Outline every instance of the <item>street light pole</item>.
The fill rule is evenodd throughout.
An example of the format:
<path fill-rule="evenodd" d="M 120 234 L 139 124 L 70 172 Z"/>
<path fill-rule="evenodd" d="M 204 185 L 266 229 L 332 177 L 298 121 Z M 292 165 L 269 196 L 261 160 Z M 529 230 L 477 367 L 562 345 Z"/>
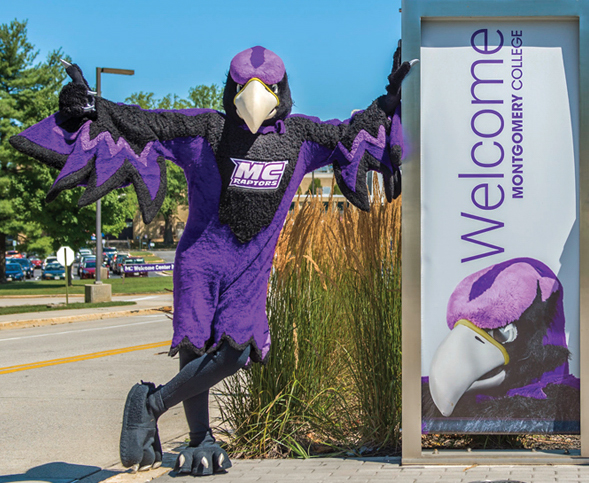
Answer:
<path fill-rule="evenodd" d="M 101 216 L 101 199 L 96 200 L 96 261 L 95 280 L 95 284 L 101 284 L 102 250 Z M 97 96 L 101 97 L 101 74 L 103 73 L 123 75 L 134 75 L 134 70 L 109 68 L 97 67 L 96 70 L 96 88 Z"/>

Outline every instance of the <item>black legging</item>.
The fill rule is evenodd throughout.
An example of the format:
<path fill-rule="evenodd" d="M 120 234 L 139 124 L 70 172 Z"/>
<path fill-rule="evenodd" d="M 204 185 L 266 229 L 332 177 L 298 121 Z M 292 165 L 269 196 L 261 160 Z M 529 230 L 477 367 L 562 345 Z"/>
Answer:
<path fill-rule="evenodd" d="M 198 446 L 208 435 L 214 441 L 210 432 L 208 403 L 209 389 L 225 378 L 235 373 L 245 365 L 249 357 L 251 349 L 249 345 L 242 351 L 235 349 L 225 342 L 215 353 L 198 356 L 191 350 L 183 348 L 179 351 L 180 363 L 180 371 L 174 378 L 152 395 L 150 402 L 157 417 L 170 408 L 183 401 L 185 412 L 190 432 L 190 446 Z"/>

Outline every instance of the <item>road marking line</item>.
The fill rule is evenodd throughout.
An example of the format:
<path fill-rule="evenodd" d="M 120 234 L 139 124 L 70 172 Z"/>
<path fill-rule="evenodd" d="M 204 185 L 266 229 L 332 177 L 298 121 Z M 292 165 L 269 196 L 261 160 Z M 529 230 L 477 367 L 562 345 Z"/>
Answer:
<path fill-rule="evenodd" d="M 128 300 L 131 301 L 139 301 L 152 299 L 160 297 L 161 296 L 154 295 L 156 296 L 149 296 L 140 298 L 130 299 Z"/>
<path fill-rule="evenodd" d="M 100 327 L 95 328 L 81 329 L 66 331 L 43 334 L 39 334 L 27 336 L 14 337 L 10 338 L 0 339 L 0 342 L 25 339 L 59 335 L 82 332 L 103 330 L 119 328 L 124 328 L 137 325 L 141 325 L 165 322 L 169 320 L 168 318 L 158 314 L 153 315 L 137 316 L 138 317 L 152 318 L 155 317 L 163 317 L 162 320 L 140 322 L 128 324 L 123 324 L 114 326 Z"/>
<path fill-rule="evenodd" d="M 160 342 L 129 347 L 98 352 L 76 356 L 39 362 L 0 368 L 0 375 L 5 374 L 32 369 L 45 367 L 73 362 L 83 361 L 103 357 L 131 352 L 134 351 L 150 349 L 166 346 L 171 344 L 171 341 L 163 341 Z"/>

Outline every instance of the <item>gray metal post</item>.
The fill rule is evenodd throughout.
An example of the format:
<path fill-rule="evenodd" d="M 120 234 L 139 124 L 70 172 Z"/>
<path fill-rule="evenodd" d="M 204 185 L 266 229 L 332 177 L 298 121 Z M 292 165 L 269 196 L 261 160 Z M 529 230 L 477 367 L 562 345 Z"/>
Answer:
<path fill-rule="evenodd" d="M 101 199 L 98 199 L 96 203 L 96 259 L 95 280 L 94 284 L 101 284 L 102 248 L 101 219 Z M 97 96 L 100 97 L 101 95 L 101 76 L 102 68 L 96 68 L 96 88 Z"/>
<path fill-rule="evenodd" d="M 98 284 L 102 283 L 101 278 L 102 254 L 102 246 L 101 223 L 101 200 L 99 199 L 96 203 L 96 264 L 95 279 L 95 283 Z"/>
<path fill-rule="evenodd" d="M 99 199 L 96 203 L 96 261 L 95 284 L 101 284 L 101 272 L 103 251 L 102 248 L 101 219 L 101 200 Z M 134 75 L 134 70 L 124 69 L 105 68 L 97 67 L 96 70 L 96 88 L 97 96 L 101 97 L 101 73 L 106 73 L 124 75 Z"/>

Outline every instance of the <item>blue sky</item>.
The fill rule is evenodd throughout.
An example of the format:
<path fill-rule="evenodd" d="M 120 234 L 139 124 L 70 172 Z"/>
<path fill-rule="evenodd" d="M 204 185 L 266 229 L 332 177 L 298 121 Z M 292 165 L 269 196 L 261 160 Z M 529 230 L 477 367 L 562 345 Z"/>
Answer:
<path fill-rule="evenodd" d="M 158 98 L 172 92 L 185 98 L 189 88 L 199 84 L 224 84 L 232 56 L 251 46 L 261 45 L 277 53 L 285 61 L 295 105 L 293 112 L 317 116 L 324 119 L 349 117 L 351 110 L 366 108 L 372 100 L 383 93 L 397 41 L 401 34 L 401 0 L 308 0 L 286 1 L 228 0 L 206 1 L 101 0 L 97 2 L 21 0 L 2 3 L 2 24 L 15 19 L 28 21 L 28 38 L 39 51 L 39 59 L 44 59 L 50 51 L 60 48 L 82 68 L 90 84 L 95 84 L 95 67 L 135 69 L 135 76 L 102 75 L 103 96 L 114 101 L 122 101 L 134 91 L 154 92 Z"/>

